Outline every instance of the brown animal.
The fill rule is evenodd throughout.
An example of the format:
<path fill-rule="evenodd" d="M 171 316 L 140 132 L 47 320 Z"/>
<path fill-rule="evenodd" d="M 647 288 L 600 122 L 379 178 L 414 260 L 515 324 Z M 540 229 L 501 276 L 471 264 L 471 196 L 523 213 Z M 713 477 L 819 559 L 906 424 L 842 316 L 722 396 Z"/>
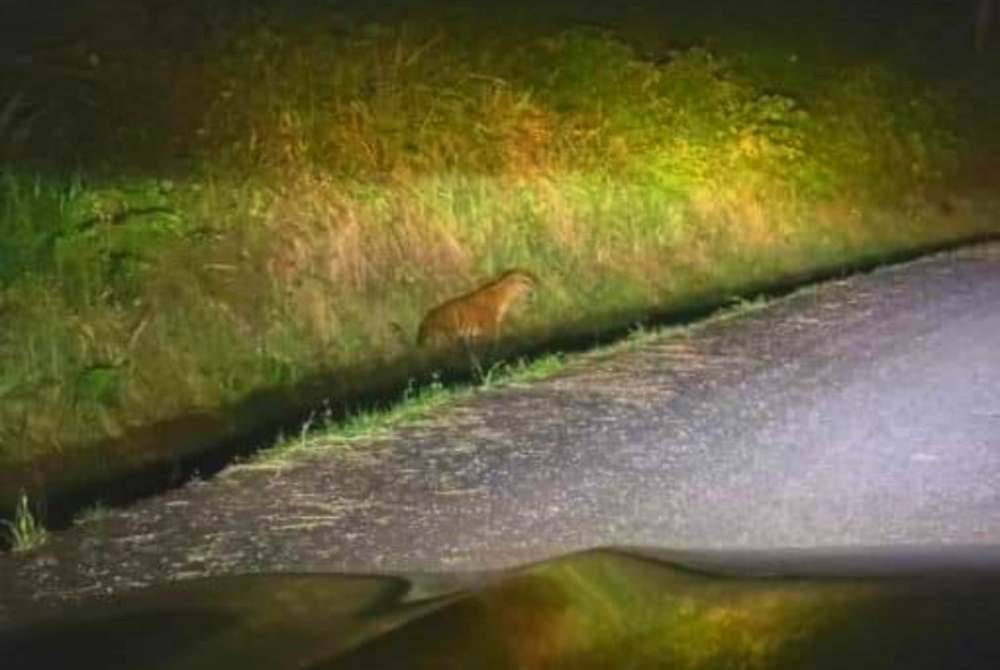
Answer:
<path fill-rule="evenodd" d="M 526 270 L 512 269 L 472 291 L 447 301 L 431 309 L 424 318 L 418 331 L 417 344 L 423 347 L 447 347 L 459 344 L 466 346 L 485 341 L 496 342 L 500 336 L 501 326 L 510 307 L 531 292 L 538 284 L 536 277 Z"/>

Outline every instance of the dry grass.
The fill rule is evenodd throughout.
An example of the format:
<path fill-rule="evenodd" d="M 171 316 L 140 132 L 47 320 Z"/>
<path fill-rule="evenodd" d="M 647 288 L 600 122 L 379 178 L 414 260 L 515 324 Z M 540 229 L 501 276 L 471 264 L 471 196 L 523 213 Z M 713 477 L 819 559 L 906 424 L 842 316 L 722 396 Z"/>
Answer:
<path fill-rule="evenodd" d="M 128 94 L 132 103 L 86 130 L 103 147 L 123 146 L 121 171 L 95 170 L 60 179 L 9 169 L 0 185 L 0 262 L 0 309 L 5 325 L 0 346 L 0 462 L 22 464 L 187 412 L 229 405 L 263 388 L 289 388 L 308 376 L 407 359 L 419 320 L 430 306 L 510 267 L 527 267 L 542 280 L 536 300 L 511 323 L 511 331 L 543 339 L 568 328 L 601 329 L 631 315 L 732 295 L 744 288 L 872 256 L 974 234 L 991 225 L 987 217 L 941 212 L 924 197 L 959 155 L 945 100 L 885 67 L 850 64 L 800 98 L 775 93 L 719 55 L 699 46 L 644 59 L 623 40 L 592 30 L 546 31 L 526 35 L 449 22 L 354 26 L 344 32 L 326 13 L 298 23 L 278 12 L 246 17 L 175 65 L 156 50 L 107 76 L 112 100 Z M 155 103 L 159 127 L 150 127 L 141 113 Z M 152 208 L 170 213 L 129 217 L 125 212 Z M 138 72 L 148 66 L 153 85 L 139 85 Z"/>

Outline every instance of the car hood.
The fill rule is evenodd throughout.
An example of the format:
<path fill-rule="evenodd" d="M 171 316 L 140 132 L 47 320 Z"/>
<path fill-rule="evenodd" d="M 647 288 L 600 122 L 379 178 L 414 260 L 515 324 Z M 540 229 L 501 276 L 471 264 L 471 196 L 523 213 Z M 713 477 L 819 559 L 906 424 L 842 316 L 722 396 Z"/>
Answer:
<path fill-rule="evenodd" d="M 586 551 L 506 571 L 473 573 L 392 575 L 302 574 L 244 575 L 188 580 L 85 603 L 55 617 L 26 623 L 0 633 L 0 653 L 4 668 L 439 668 L 805 668 L 1000 668 L 1000 546 L 742 550 L 738 551 L 675 551 L 645 548 L 608 548 Z"/>

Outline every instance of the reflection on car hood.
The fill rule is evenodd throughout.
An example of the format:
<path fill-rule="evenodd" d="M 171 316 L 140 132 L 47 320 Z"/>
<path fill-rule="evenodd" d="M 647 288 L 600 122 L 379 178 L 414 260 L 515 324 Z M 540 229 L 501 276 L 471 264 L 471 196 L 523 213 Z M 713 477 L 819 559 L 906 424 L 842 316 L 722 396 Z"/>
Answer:
<path fill-rule="evenodd" d="M 0 655 L 4 668 L 331 668 L 865 668 L 1000 668 L 1000 546 L 884 549 L 680 552 L 637 548 L 591 550 L 504 572 L 475 574 L 387 576 L 321 574 L 240 576 L 191 580 L 84 604 L 61 616 L 24 625 L 0 635 Z"/>

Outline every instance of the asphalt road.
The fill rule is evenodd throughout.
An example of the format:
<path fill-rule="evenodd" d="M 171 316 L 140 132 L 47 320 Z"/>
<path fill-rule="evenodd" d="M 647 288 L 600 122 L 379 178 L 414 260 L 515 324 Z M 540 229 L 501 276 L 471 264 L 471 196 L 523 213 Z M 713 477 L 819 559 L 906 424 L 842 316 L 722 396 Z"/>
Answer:
<path fill-rule="evenodd" d="M 813 288 L 740 315 L 722 318 L 609 355 L 583 357 L 550 381 L 486 391 L 421 423 L 368 443 L 322 449 L 283 469 L 232 468 L 211 481 L 189 486 L 60 534 L 42 549 L 24 557 L 0 557 L 0 623 L 62 605 L 69 600 L 179 578 L 234 572 L 325 570 L 401 571 L 476 570 L 502 567 L 587 547 L 620 544 L 688 549 L 969 544 L 1000 544 L 1000 245 L 951 253 Z"/>

